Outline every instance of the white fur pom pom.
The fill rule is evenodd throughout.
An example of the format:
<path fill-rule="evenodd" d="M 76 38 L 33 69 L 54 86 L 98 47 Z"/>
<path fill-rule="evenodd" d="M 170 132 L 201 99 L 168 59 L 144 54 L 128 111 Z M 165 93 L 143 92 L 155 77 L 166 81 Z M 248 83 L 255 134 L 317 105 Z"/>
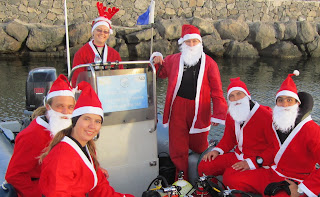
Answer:
<path fill-rule="evenodd" d="M 298 70 L 294 70 L 293 74 L 296 76 L 299 76 L 300 72 Z"/>

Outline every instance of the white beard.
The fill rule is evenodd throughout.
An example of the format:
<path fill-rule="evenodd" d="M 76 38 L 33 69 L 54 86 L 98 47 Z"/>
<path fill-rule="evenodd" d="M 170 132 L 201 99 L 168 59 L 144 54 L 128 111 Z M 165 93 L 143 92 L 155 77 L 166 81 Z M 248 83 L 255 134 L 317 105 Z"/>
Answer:
<path fill-rule="evenodd" d="M 49 117 L 49 128 L 48 128 L 50 131 L 52 136 L 53 136 L 60 131 L 67 128 L 72 125 L 71 118 L 72 114 L 63 114 L 59 112 L 57 112 L 52 109 L 51 109 L 47 111 L 47 113 Z M 66 117 L 67 118 L 62 118 L 62 117 Z"/>
<path fill-rule="evenodd" d="M 185 65 L 190 66 L 188 67 L 196 65 L 201 57 L 203 51 L 203 47 L 202 43 L 200 43 L 196 45 L 191 47 L 184 43 L 182 43 L 182 45 L 180 47 L 181 54 L 181 58 L 183 59 Z"/>
<path fill-rule="evenodd" d="M 250 101 L 248 97 L 246 95 L 245 97 L 237 101 L 228 101 L 229 105 L 228 109 L 232 118 L 238 123 L 242 123 L 248 119 L 250 111 Z"/>
<path fill-rule="evenodd" d="M 279 130 L 283 133 L 289 133 L 291 130 L 295 125 L 295 121 L 298 115 L 299 104 L 295 104 L 295 105 L 287 107 L 283 107 L 275 106 L 273 110 L 273 122 L 275 129 Z"/>

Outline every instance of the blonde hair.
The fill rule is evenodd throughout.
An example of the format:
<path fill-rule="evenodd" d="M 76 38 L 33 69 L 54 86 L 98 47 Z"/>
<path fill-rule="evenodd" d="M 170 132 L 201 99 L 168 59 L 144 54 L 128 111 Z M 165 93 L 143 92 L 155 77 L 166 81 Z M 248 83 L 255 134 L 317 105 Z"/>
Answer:
<path fill-rule="evenodd" d="M 46 111 L 47 111 L 45 106 L 41 106 L 39 107 L 33 111 L 32 115 L 31 116 L 32 121 L 33 120 L 37 118 L 38 116 L 45 115 Z"/>
<path fill-rule="evenodd" d="M 73 126 L 71 126 L 67 128 L 58 132 L 54 137 L 50 143 L 48 147 L 45 148 L 43 153 L 39 156 L 39 162 L 40 164 L 44 161 L 43 160 L 49 153 L 53 148 L 55 146 L 66 136 L 70 136 L 73 130 Z M 95 168 L 96 169 L 98 169 L 100 165 L 97 159 L 96 151 L 96 147 L 94 142 L 95 141 L 91 140 L 87 142 L 87 146 L 89 151 L 89 153 L 92 158 Z"/>

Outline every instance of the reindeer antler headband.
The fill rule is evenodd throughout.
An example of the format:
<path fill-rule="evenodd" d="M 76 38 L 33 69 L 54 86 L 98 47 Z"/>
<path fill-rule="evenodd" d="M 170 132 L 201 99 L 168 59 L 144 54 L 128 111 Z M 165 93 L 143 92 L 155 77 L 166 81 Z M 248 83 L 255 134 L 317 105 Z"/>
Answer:
<path fill-rule="evenodd" d="M 108 27 L 111 35 L 113 32 L 111 26 L 111 21 L 110 21 L 113 16 L 119 11 L 119 8 L 114 7 L 112 8 L 108 8 L 108 11 L 106 11 L 107 7 L 102 5 L 104 4 L 100 2 L 97 2 L 97 6 L 99 14 L 99 17 L 94 20 L 92 24 L 92 33 L 96 27 L 100 25 L 104 25 Z"/>

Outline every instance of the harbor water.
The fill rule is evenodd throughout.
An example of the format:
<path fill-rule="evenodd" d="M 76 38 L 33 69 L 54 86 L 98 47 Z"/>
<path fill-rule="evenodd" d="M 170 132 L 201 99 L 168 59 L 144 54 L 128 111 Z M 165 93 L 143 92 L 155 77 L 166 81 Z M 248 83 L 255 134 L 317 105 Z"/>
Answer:
<path fill-rule="evenodd" d="M 224 96 L 226 96 L 227 87 L 229 83 L 229 78 L 239 77 L 246 83 L 253 99 L 263 105 L 273 107 L 275 103 L 275 95 L 284 79 L 296 69 L 300 71 L 299 77 L 293 77 L 299 91 L 309 92 L 314 97 L 314 107 L 311 116 L 319 125 L 320 121 L 320 93 L 318 85 L 320 81 L 320 70 L 319 59 L 291 59 L 291 60 L 267 58 L 251 59 L 214 59 L 218 64 L 221 76 L 223 86 Z M 28 73 L 31 69 L 39 67 L 56 67 L 57 73 L 67 74 L 67 66 L 65 58 L 28 58 L 20 59 L 16 57 L 9 57 L 5 58 L 1 57 L 0 62 L 0 121 L 18 120 L 27 117 L 23 113 L 25 109 L 25 86 Z M 158 112 L 163 112 L 165 98 L 167 85 L 167 80 L 159 79 L 157 83 Z M 222 137 L 224 126 L 220 125 L 211 129 L 209 138 L 218 140 Z"/>

